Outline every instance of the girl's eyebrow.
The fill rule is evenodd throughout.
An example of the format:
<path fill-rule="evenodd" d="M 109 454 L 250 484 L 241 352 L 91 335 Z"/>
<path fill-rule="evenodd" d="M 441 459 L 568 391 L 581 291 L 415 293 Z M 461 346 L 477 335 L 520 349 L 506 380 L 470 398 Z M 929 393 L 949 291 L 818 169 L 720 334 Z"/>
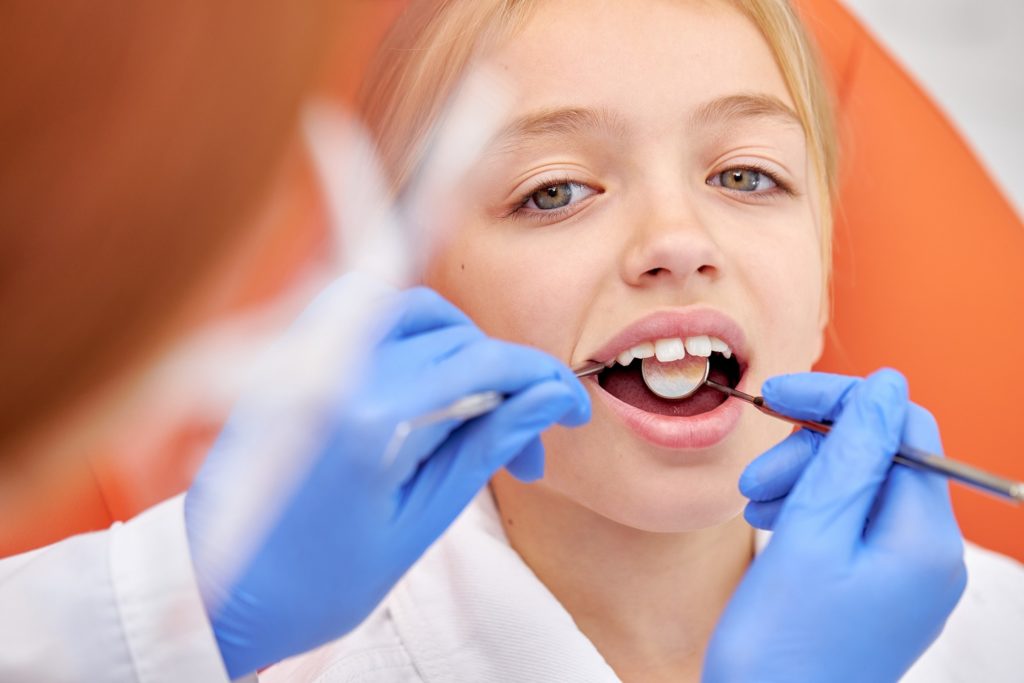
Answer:
<path fill-rule="evenodd" d="M 618 138 L 626 135 L 626 126 L 618 115 L 608 109 L 578 108 L 560 108 L 538 111 L 518 118 L 503 129 L 493 140 L 490 147 L 499 153 L 507 153 L 527 143 L 546 138 L 558 138 L 598 133 Z"/>
<path fill-rule="evenodd" d="M 690 117 L 690 124 L 695 127 L 704 127 L 734 122 L 740 119 L 776 119 L 786 124 L 793 124 L 802 128 L 801 120 L 794 110 L 780 99 L 772 95 L 744 93 L 717 98 L 698 107 Z"/>
<path fill-rule="evenodd" d="M 627 136 L 627 125 L 617 113 L 603 108 L 569 107 L 543 110 L 525 115 L 516 119 L 498 133 L 488 147 L 497 154 L 513 152 L 525 144 L 548 138 L 560 138 L 598 133 L 616 138 Z M 690 117 L 690 124 L 696 127 L 733 122 L 739 119 L 778 119 L 785 123 L 802 127 L 800 119 L 794 110 L 780 99 L 772 95 L 743 93 L 716 98 L 699 106 Z"/>

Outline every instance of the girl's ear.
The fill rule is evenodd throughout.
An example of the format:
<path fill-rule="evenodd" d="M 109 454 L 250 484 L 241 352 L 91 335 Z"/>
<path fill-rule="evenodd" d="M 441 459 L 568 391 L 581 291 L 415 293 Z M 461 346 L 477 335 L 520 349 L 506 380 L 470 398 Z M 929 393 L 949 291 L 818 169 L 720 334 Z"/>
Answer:
<path fill-rule="evenodd" d="M 817 336 L 815 343 L 814 363 L 817 363 L 823 355 L 826 333 L 830 320 L 830 315 L 832 307 L 832 291 L 830 285 L 826 282 L 820 303 Z"/>

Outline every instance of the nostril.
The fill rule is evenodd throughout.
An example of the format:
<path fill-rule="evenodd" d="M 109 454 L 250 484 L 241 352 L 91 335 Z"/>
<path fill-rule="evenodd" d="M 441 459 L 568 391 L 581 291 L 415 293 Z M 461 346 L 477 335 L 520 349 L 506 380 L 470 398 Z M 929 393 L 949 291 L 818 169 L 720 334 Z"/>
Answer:
<path fill-rule="evenodd" d="M 714 265 L 704 264 L 693 270 L 682 270 L 669 267 L 664 267 L 660 266 L 647 269 L 640 275 L 640 280 L 657 279 L 670 277 L 675 273 L 689 273 L 703 276 L 713 278 L 717 276 L 719 269 Z"/>
<path fill-rule="evenodd" d="M 670 272 L 667 268 L 661 267 L 658 267 L 647 270 L 644 274 L 645 276 L 656 277 L 666 274 Z M 714 275 L 717 271 L 716 267 L 711 265 L 702 265 L 697 269 L 696 273 L 703 275 Z"/>

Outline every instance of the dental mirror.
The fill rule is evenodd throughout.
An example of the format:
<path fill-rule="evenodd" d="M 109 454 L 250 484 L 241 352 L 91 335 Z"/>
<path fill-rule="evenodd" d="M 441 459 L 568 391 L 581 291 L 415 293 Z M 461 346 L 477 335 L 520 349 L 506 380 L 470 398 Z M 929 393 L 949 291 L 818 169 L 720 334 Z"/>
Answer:
<path fill-rule="evenodd" d="M 683 359 L 665 363 L 659 362 L 654 358 L 647 358 L 642 361 L 642 374 L 644 382 L 650 391 L 661 398 L 671 400 L 680 400 L 692 396 L 706 383 L 709 373 L 709 358 L 689 354 Z"/>

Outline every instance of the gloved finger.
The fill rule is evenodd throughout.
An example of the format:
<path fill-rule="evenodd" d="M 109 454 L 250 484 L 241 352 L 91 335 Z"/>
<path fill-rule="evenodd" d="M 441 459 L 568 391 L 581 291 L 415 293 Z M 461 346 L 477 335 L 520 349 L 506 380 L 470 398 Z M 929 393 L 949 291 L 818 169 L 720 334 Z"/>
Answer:
<path fill-rule="evenodd" d="M 537 437 L 527 444 L 525 448 L 506 465 L 508 472 L 521 481 L 529 483 L 541 479 L 544 473 L 544 460 L 545 452 L 541 439 Z"/>
<path fill-rule="evenodd" d="M 563 416 L 563 423 L 571 427 L 588 421 L 590 416 L 590 396 L 574 373 L 561 362 L 544 352 L 533 348 L 485 337 L 437 364 L 424 373 L 423 380 L 451 397 L 447 400 L 482 391 L 497 391 L 507 396 L 513 395 L 543 381 L 555 380 L 566 386 L 574 396 L 576 410 L 568 412 Z"/>
<path fill-rule="evenodd" d="M 469 501 L 485 486 L 495 472 L 524 450 L 530 442 L 567 412 L 575 409 L 576 398 L 561 382 L 549 381 L 533 386 L 508 400 L 493 412 L 463 425 L 420 467 L 410 487 L 405 507 L 399 514 L 413 523 L 425 525 L 430 532 L 440 534 Z"/>
<path fill-rule="evenodd" d="M 576 396 L 561 383 L 550 381 L 532 387 L 518 396 L 513 397 L 492 413 L 467 425 L 439 450 L 449 452 L 457 463 L 448 480 L 454 491 L 464 480 L 474 489 L 479 488 L 499 469 L 506 466 L 532 442 L 538 441 L 540 434 L 556 423 L 566 414 L 576 409 Z M 534 451 L 531 456 L 536 457 L 538 451 Z"/>
<path fill-rule="evenodd" d="M 398 424 L 387 443 L 378 455 L 368 454 L 369 457 L 376 457 L 381 471 L 376 480 L 385 488 L 392 490 L 400 486 L 407 486 L 426 460 L 457 430 L 464 424 L 465 420 L 453 418 L 411 428 L 406 424 Z"/>
<path fill-rule="evenodd" d="M 744 517 L 749 524 L 756 528 L 770 531 L 774 529 L 778 516 L 782 509 L 785 502 L 784 497 L 765 502 L 752 502 L 748 503 L 744 510 Z"/>
<path fill-rule="evenodd" d="M 766 502 L 786 496 L 804 471 L 807 465 L 815 455 L 822 440 L 821 435 L 801 429 L 753 460 L 742 473 L 739 482 L 740 493 L 755 502 Z"/>
<path fill-rule="evenodd" d="M 564 386 L 571 402 L 571 409 L 558 411 L 557 420 L 567 426 L 576 426 L 590 420 L 590 398 L 578 379 L 561 363 L 545 353 L 535 349 L 484 337 L 441 362 L 418 368 L 406 380 L 409 389 L 395 397 L 387 396 L 388 402 L 395 404 L 389 408 L 401 417 L 395 421 L 395 430 L 402 430 L 401 421 L 412 423 L 420 416 L 448 408 L 457 401 L 485 391 L 497 391 L 505 396 L 505 403 L 517 394 L 539 383 L 556 382 Z M 381 445 L 380 461 L 385 469 L 383 481 L 387 487 L 405 482 L 462 421 L 454 418 L 416 428 L 401 441 Z M 368 411 L 381 410 L 370 406 L 361 406 Z M 429 391 L 416 390 L 415 387 L 430 387 Z"/>
<path fill-rule="evenodd" d="M 382 316 L 382 322 L 387 326 L 387 331 L 382 337 L 382 342 L 391 341 L 425 333 L 449 326 L 467 326 L 476 327 L 467 315 L 436 292 L 426 287 L 417 287 L 397 293 L 386 305 L 390 309 Z"/>
<path fill-rule="evenodd" d="M 414 368 L 425 367 L 442 361 L 456 354 L 468 346 L 481 340 L 485 336 L 478 328 L 460 325 L 442 327 L 415 335 L 392 341 L 380 358 L 384 363 L 393 364 L 397 363 Z"/>
<path fill-rule="evenodd" d="M 851 388 L 845 407 L 821 446 L 817 457 L 812 459 L 790 493 L 776 525 L 776 533 L 811 539 L 825 539 L 852 549 L 860 542 L 868 515 L 891 466 L 893 457 L 899 446 L 909 405 L 906 380 L 896 371 L 883 369 Z"/>
<path fill-rule="evenodd" d="M 762 386 L 762 395 L 769 407 L 792 417 L 820 421 L 834 421 L 841 412 L 853 388 L 864 380 L 856 377 L 823 373 L 810 372 L 785 375 L 770 378 Z"/>
<path fill-rule="evenodd" d="M 885 549 L 903 551 L 923 545 L 931 546 L 939 539 L 959 539 L 959 530 L 952 508 L 947 481 L 942 476 L 901 465 L 892 467 L 865 535 L 867 542 Z M 911 404 L 903 436 L 903 443 L 937 454 L 942 455 L 942 446 L 938 428 L 933 416 L 927 410 Z"/>

